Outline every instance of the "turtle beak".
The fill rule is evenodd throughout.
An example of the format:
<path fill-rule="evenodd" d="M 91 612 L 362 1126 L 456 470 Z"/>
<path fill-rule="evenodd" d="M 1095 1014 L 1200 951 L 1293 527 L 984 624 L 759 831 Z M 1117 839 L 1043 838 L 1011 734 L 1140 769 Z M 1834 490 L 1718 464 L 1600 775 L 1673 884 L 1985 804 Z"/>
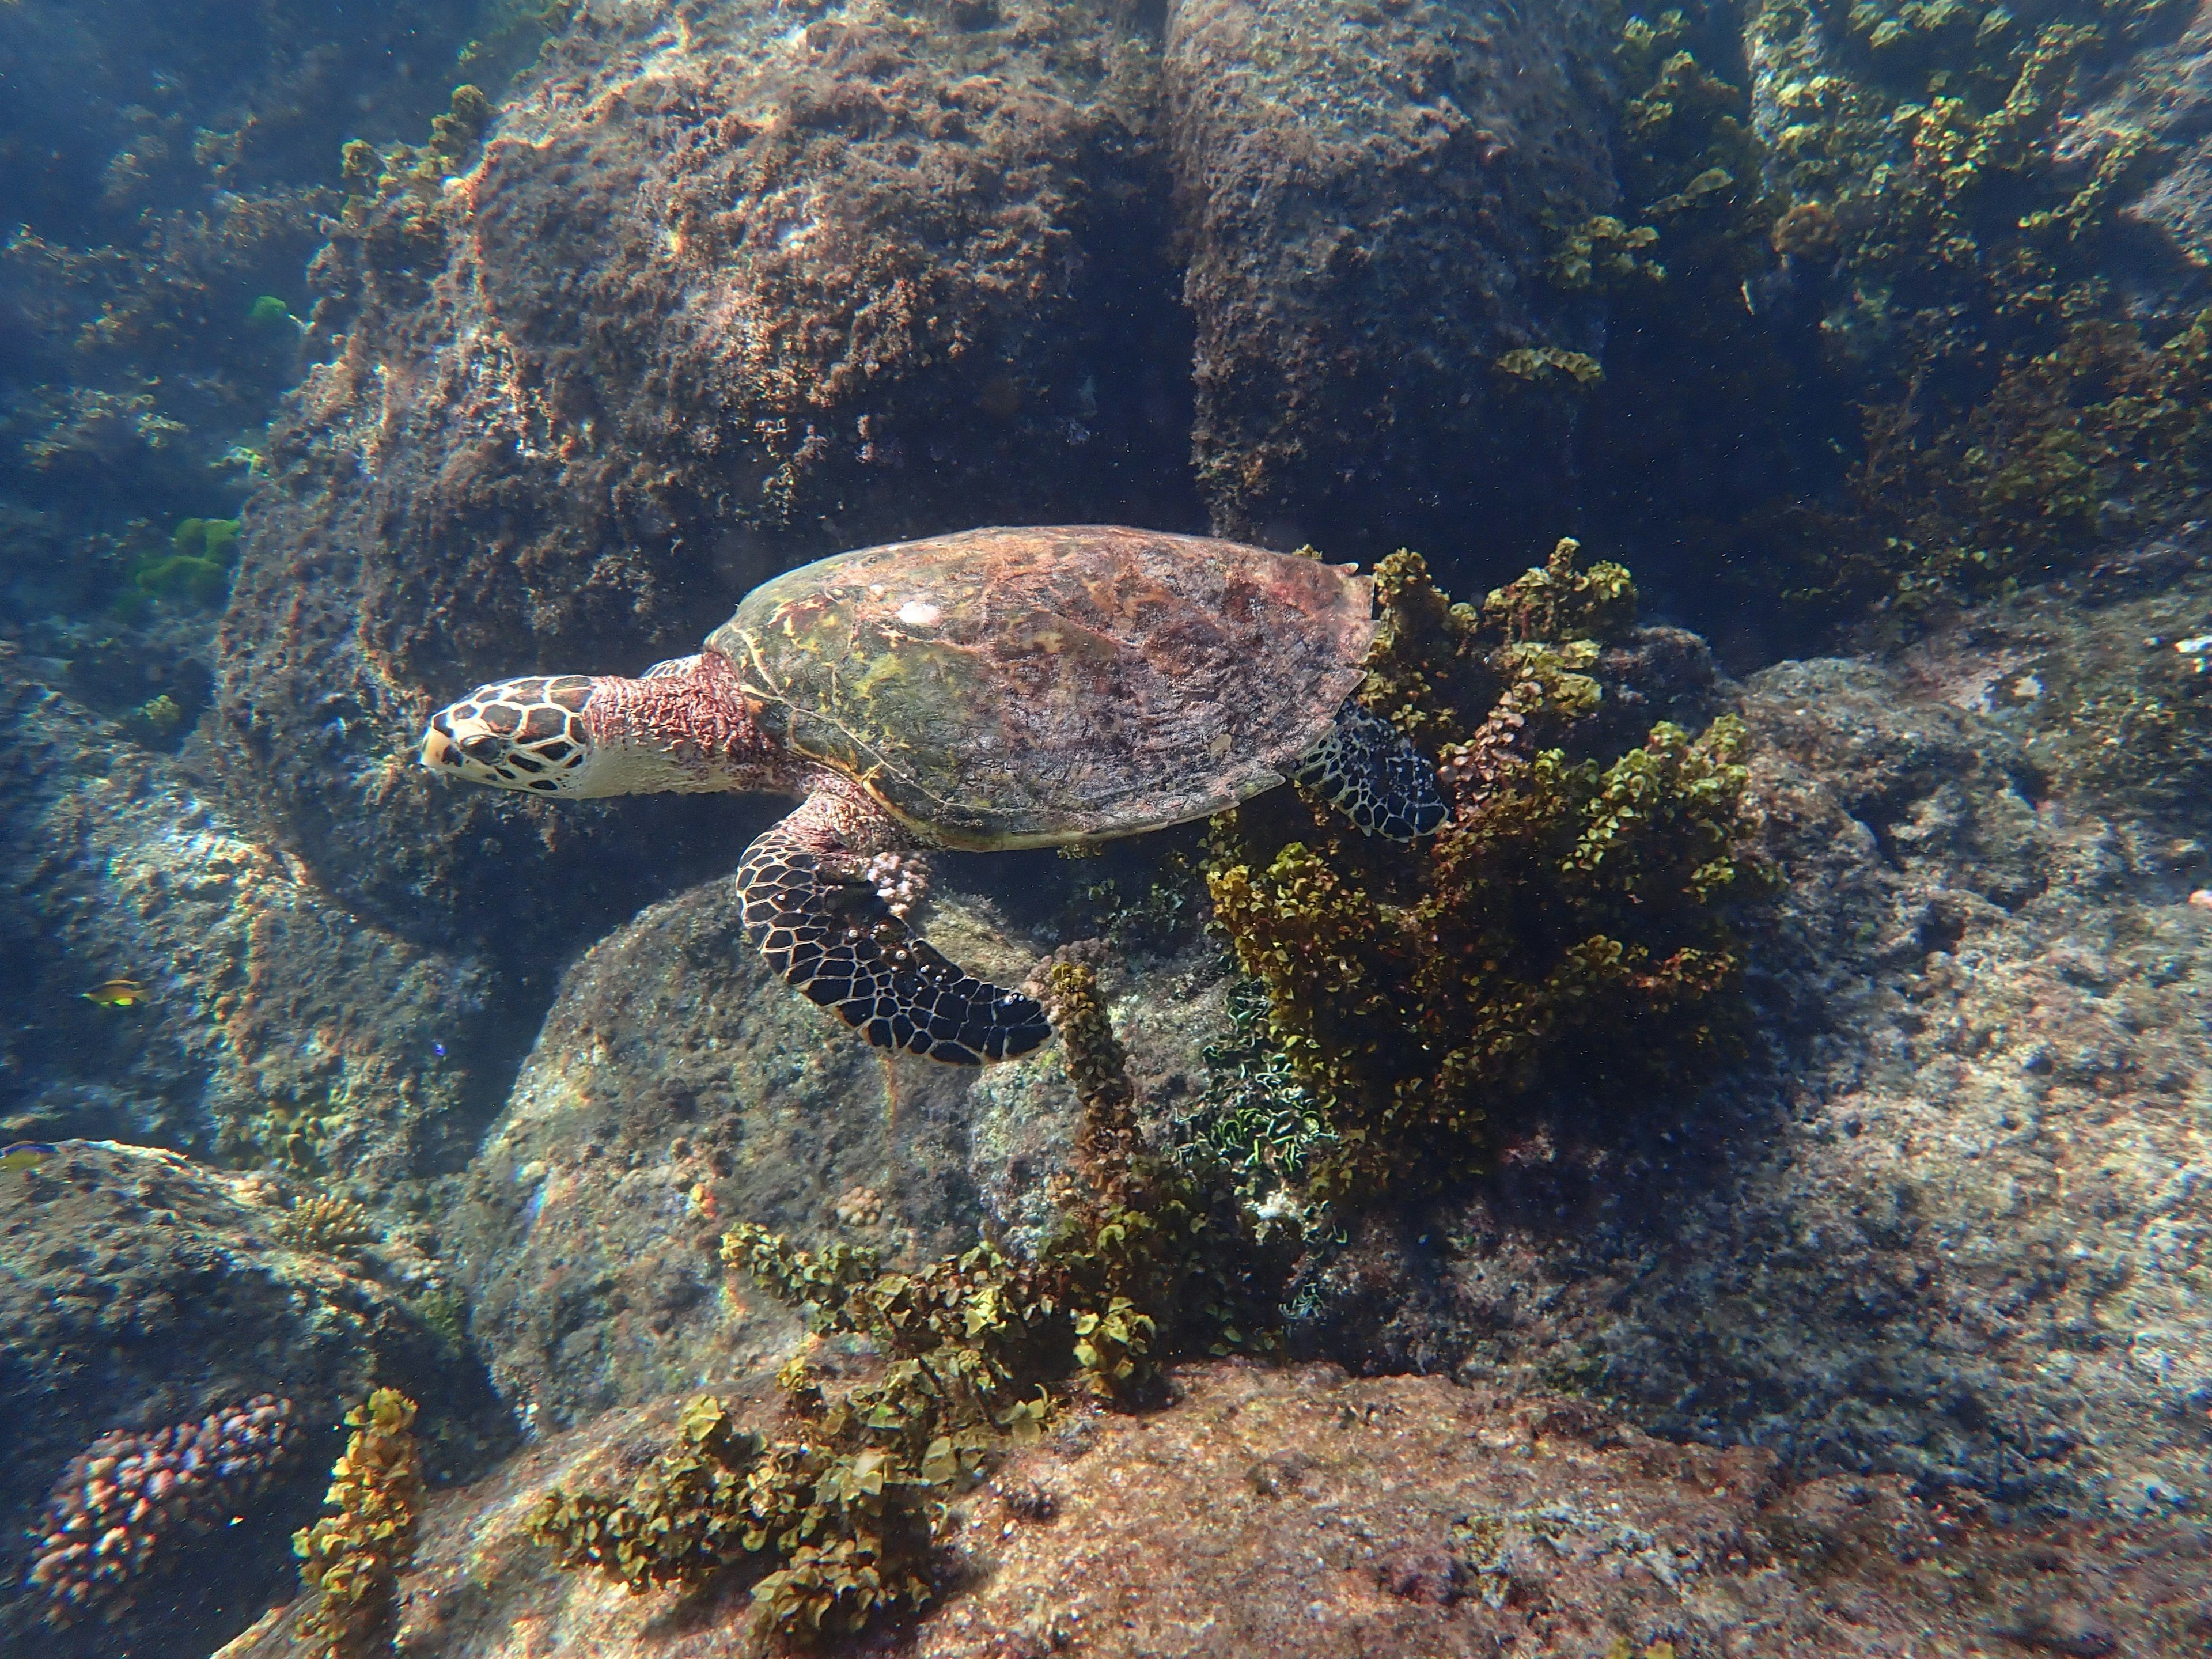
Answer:
<path fill-rule="evenodd" d="M 426 732 L 421 751 L 421 764 L 427 769 L 436 771 L 455 768 L 460 763 L 460 753 L 457 745 L 442 732 L 433 726 Z"/>

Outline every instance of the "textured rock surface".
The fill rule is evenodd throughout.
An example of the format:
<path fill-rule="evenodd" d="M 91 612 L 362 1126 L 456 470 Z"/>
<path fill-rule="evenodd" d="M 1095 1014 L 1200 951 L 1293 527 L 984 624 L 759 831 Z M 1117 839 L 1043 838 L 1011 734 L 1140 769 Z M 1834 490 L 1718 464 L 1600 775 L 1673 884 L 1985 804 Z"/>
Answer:
<path fill-rule="evenodd" d="M 1165 261 L 1165 193 L 1142 133 L 1157 54 L 1140 33 L 1085 7 L 964 7 L 956 25 L 866 3 L 826 10 L 800 27 L 773 7 L 605 4 L 580 16 L 487 144 L 481 163 L 434 206 L 404 198 L 339 238 L 321 269 L 335 291 L 318 319 L 349 331 L 271 440 L 275 481 L 253 513 L 222 649 L 220 703 L 239 789 L 287 828 L 307 862 L 381 914 L 429 933 L 498 938 L 513 951 L 592 939 L 680 872 L 700 877 L 730 860 L 700 802 L 558 812 L 392 775 L 431 706 L 492 674 L 538 667 L 623 672 L 688 649 L 762 576 L 842 546 L 999 520 L 1127 519 L 1175 526 L 1196 513 L 1181 483 L 1188 343 Z"/>
<path fill-rule="evenodd" d="M 980 1214 L 970 1170 L 967 1101 L 976 1072 L 878 1054 L 769 974 L 742 935 L 733 888 L 721 880 L 652 908 L 585 955 L 569 972 L 508 1103 L 471 1170 L 464 1200 L 447 1219 L 444 1231 L 497 1384 L 527 1422 L 550 1432 L 612 1405 L 636 1405 L 689 1386 L 714 1386 L 789 1343 L 798 1328 L 778 1304 L 724 1278 L 716 1253 L 721 1233 L 746 1220 L 814 1243 L 841 1237 L 877 1246 L 893 1260 L 929 1259 L 972 1243 Z M 939 903 L 928 927 L 934 941 L 971 968 L 1018 984 L 1033 956 L 962 905 Z"/>
<path fill-rule="evenodd" d="M 10 1455 L 0 1472 L 0 1536 L 9 1540 L 0 1608 L 0 1650 L 100 1658 L 189 1659 L 235 1632 L 293 1582 L 286 1533 L 313 1515 L 336 1443 L 331 1427 L 374 1382 L 402 1387 L 424 1403 L 433 1471 L 448 1477 L 476 1472 L 509 1431 L 478 1368 L 427 1326 L 410 1304 L 430 1281 L 419 1254 L 372 1247 L 343 1259 L 276 1244 L 279 1189 L 264 1178 L 216 1175 L 170 1153 L 104 1143 L 70 1142 L 36 1168 L 0 1174 L 0 1397 L 8 1403 Z M 62 1635 L 44 1624 L 46 1597 L 21 1585 L 24 1533 L 68 1461 L 108 1429 L 148 1430 L 190 1420 L 265 1392 L 291 1398 L 306 1434 L 299 1460 L 246 1510 L 240 1528 L 182 1541 L 139 1605 L 118 1625 L 90 1624 Z"/>
<path fill-rule="evenodd" d="M 1577 1103 L 1511 1131 L 1474 1200 L 1368 1230 L 1307 1291 L 1324 1340 L 1380 1367 L 1457 1365 L 1466 1376 L 1584 1387 L 1667 1433 L 1770 1444 L 1798 1466 L 1892 1471 L 2017 1501 L 2100 1502 L 2129 1515 L 2203 1504 L 2212 1478 L 2206 1287 L 2205 1107 L 2212 1066 L 2200 1005 L 2212 963 L 2212 915 L 2184 901 L 2202 876 L 2203 844 L 2140 808 L 2183 790 L 2207 723 L 2174 632 L 2207 613 L 2200 557 L 2167 548 L 2142 569 L 2022 597 L 1891 663 L 1810 661 L 1768 670 L 1746 688 L 1770 848 L 1792 886 L 1754 948 L 1758 1037 L 1751 1058 L 1692 1103 Z"/>
<path fill-rule="evenodd" d="M 2168 545 L 2077 586 L 2024 595 L 1898 659 L 1786 664 L 1742 687 L 1769 849 L 1791 885 L 1753 940 L 1750 1050 L 1692 1099 L 1560 1102 L 1539 1119 L 1501 1124 L 1492 1175 L 1450 1203 L 1365 1219 L 1309 1259 L 1286 1309 L 1293 1346 L 1368 1370 L 1451 1371 L 1486 1383 L 1587 1390 L 1656 1432 L 1771 1447 L 1795 1470 L 1893 1474 L 2014 1504 L 2094 1504 L 2145 1516 L 2211 1500 L 2204 1110 L 2212 1065 L 2199 1004 L 2212 963 L 2212 911 L 2184 902 L 2212 862 L 2184 820 L 2212 758 L 2212 705 L 2185 641 L 2212 615 L 2212 589 L 2191 550 Z M 1040 1236 L 1076 1119 L 1055 1047 L 983 1076 L 884 1139 L 873 1060 L 839 1049 L 730 945 L 726 900 L 708 889 L 653 912 L 580 969 L 516 1097 L 512 1127 L 476 1173 L 471 1259 L 509 1388 L 558 1401 L 555 1421 L 598 1401 L 635 1401 L 742 1356 L 708 1256 L 718 1224 L 750 1218 L 823 1239 L 849 1185 L 870 1186 L 917 1249 L 939 1249 L 979 1224 L 1018 1243 Z M 1205 1048 L 1224 1034 L 1219 968 L 1203 952 L 1109 975 L 1148 1116 L 1164 1138 L 1206 1083 Z M 1653 681 L 1711 696 L 1681 635 L 1654 634 L 1674 665 Z M 544 1262 L 616 1262 L 580 1290 Z M 538 1236 L 519 1247 L 538 1192 L 558 1192 Z M 515 1177 L 539 1159 L 559 1181 Z M 703 1180 L 714 1215 L 684 1197 Z"/>
<path fill-rule="evenodd" d="M 1193 247 L 1184 291 L 1197 327 L 1195 462 L 1217 532 L 1287 547 L 1309 540 L 1366 562 L 1408 543 L 1441 555 L 1464 548 L 1470 515 L 1486 523 L 1498 564 L 1523 551 L 1514 537 L 1555 533 L 1571 394 L 1535 392 L 1493 371 L 1496 360 L 1522 346 L 1595 349 L 1543 276 L 1552 222 L 1571 225 L 1610 206 L 1613 188 L 1605 135 L 1611 106 L 1601 8 L 1580 2 L 1527 9 L 1441 0 L 1346 7 L 1310 0 L 1190 0 L 1172 9 L 1167 44 L 1168 125 Z"/>
<path fill-rule="evenodd" d="M 955 1505 L 955 1556 L 965 1588 L 919 1622 L 911 1650 L 944 1659 L 1077 1652 L 1130 1659 L 1140 1655 L 1468 1656 L 1664 1651 L 1771 1656 L 2050 1651 L 2140 1656 L 2189 1651 L 2211 1633 L 2203 1538 L 2176 1527 L 1995 1532 L 1966 1512 L 1915 1502 L 1896 1481 L 1779 1483 L 1770 1455 L 1665 1445 L 1615 1425 L 1580 1402 L 1538 1395 L 1511 1399 L 1435 1379 L 1348 1381 L 1331 1369 L 1217 1366 L 1182 1372 L 1179 1402 L 1152 1417 L 1079 1416 Z M 580 1575 L 561 1576 L 521 1533 L 520 1515 L 544 1486 L 619 1481 L 672 1431 L 674 1405 L 618 1413 L 524 1455 L 485 1485 L 434 1504 L 416 1569 L 404 1580 L 400 1650 L 428 1659 L 678 1659 L 759 1652 L 738 1586 L 641 1598 Z M 300 1652 L 286 1613 L 225 1650 L 222 1659 L 274 1659 Z"/>
<path fill-rule="evenodd" d="M 421 951 L 347 912 L 297 861 L 248 835 L 215 796 L 171 757 L 143 748 L 70 696 L 62 664 L 0 649 L 0 823 L 16 854 L 0 873 L 0 984 L 13 1012 L 0 1036 L 0 1139 L 107 1135 L 353 1176 L 373 1198 L 398 1182 L 460 1167 L 489 1109 L 471 1103 L 517 1048 L 484 1016 L 485 974 L 466 959 Z M 138 981 L 147 999 L 132 1009 L 95 1006 L 81 994 L 113 975 Z"/>

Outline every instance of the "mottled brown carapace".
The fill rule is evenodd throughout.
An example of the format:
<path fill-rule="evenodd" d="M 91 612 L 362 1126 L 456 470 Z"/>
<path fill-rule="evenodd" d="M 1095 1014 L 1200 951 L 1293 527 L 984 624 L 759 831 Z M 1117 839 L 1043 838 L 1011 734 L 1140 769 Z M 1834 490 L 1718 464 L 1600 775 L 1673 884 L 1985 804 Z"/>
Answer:
<path fill-rule="evenodd" d="M 1322 737 L 1357 684 L 1373 628 L 1369 580 L 1346 568 L 1222 541 L 1109 526 L 988 529 L 848 553 L 782 576 L 754 591 L 708 645 L 732 660 L 767 737 L 783 749 L 857 778 L 902 821 L 943 845 L 987 849 L 1109 837 L 1206 816 L 1280 783 Z"/>

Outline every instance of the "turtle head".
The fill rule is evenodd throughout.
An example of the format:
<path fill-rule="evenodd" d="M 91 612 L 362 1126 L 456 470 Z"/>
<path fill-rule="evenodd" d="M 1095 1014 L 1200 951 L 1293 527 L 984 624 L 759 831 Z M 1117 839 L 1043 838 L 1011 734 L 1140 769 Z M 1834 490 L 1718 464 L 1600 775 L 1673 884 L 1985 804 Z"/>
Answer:
<path fill-rule="evenodd" d="M 623 792 L 595 762 L 606 759 L 605 746 L 597 742 L 583 714 L 599 686 L 591 677 L 525 678 L 482 686 L 434 715 L 422 738 L 422 763 L 433 772 L 506 789 L 547 796 L 581 797 Z"/>

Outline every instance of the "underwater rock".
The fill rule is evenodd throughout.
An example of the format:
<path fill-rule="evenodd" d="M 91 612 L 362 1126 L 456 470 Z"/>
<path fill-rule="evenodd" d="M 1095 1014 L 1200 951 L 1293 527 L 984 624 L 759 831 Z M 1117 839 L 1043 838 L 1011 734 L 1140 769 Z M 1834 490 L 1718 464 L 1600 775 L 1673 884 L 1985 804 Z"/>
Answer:
<path fill-rule="evenodd" d="M 2212 1076 L 2212 1048 L 2195 1010 L 2212 975 L 2206 915 L 2185 902 L 2195 852 L 2075 786 L 2057 794 L 2017 729 L 1982 702 L 2033 668 L 2027 641 L 2056 655 L 2115 623 L 2063 588 L 2022 598 L 2006 629 L 1977 622 L 1896 663 L 1814 661 L 1769 669 L 1744 688 L 1768 851 L 1790 880 L 1771 920 L 1750 932 L 1752 1051 L 1686 1101 L 1568 1102 L 1501 1132 L 1492 1172 L 1468 1196 L 1399 1218 L 1371 1218 L 1336 1260 L 1313 1262 L 1298 1294 L 1316 1342 L 1376 1370 L 1452 1364 L 1467 1378 L 1584 1390 L 1657 1433 L 1772 1446 L 1799 1468 L 1890 1473 L 2011 1504 L 2094 1504 L 2130 1516 L 2203 1504 L 2212 1492 L 2211 1376 L 2197 1248 L 2208 1202 L 2195 1124 Z"/>
<path fill-rule="evenodd" d="M 738 846 L 720 804 L 662 801 L 556 811 L 401 775 L 429 708 L 497 674 L 531 670 L 625 671 L 690 649 L 762 578 L 837 548 L 981 523 L 1125 520 L 1179 526 L 1198 514 L 1183 475 L 1189 332 L 1174 292 L 1164 173 L 1146 134 L 1158 47 L 1106 12 L 1032 3 L 963 9 L 957 26 L 862 4 L 811 11 L 802 27 L 775 6 L 722 0 L 682 14 L 638 3 L 598 7 L 548 52 L 526 93 L 500 114 L 473 168 L 434 198 L 407 190 L 358 207 L 317 268 L 343 338 L 271 435 L 272 482 L 252 513 L 221 654 L 219 703 L 234 787 L 285 830 L 312 868 L 387 921 L 434 938 L 489 940 L 532 960 L 592 937 L 671 885 L 727 867 Z"/>
<path fill-rule="evenodd" d="M 0 1601 L 0 1650 L 104 1659 L 125 1650 L 149 1659 L 193 1659 L 245 1626 L 294 1579 L 284 1538 L 313 1513 L 338 1416 L 375 1379 L 396 1379 L 433 1407 L 436 1468 L 447 1479 L 478 1471 L 512 1432 L 477 1368 L 366 1268 L 278 1246 L 276 1210 L 258 1179 L 217 1173 L 153 1148 L 69 1140 L 34 1168 L 0 1172 L 0 1236 L 11 1270 L 0 1279 L 0 1399 L 8 1401 L 11 1453 L 0 1474 L 0 1535 L 32 1543 L 7 1554 L 6 1571 L 26 1588 Z M 131 1569 L 93 1592 L 85 1618 L 57 1630 L 46 1615 L 85 1574 L 42 1524 L 51 1492 L 61 1506 L 62 1532 L 76 1508 L 110 1517 L 94 1544 L 122 1525 L 103 1559 Z M 131 1452 L 145 1458 L 144 1515 L 111 1498 Z M 287 1403 L 270 1419 L 242 1404 L 265 1395 Z M 117 1468 L 70 1462 L 114 1456 Z"/>
<path fill-rule="evenodd" d="M 14 1012 L 0 1038 L 0 1139 L 121 1136 L 307 1172 L 343 1169 L 374 1201 L 403 1182 L 459 1168 L 489 1107 L 472 1106 L 478 1067 L 506 1059 L 500 1031 L 484 1020 L 484 974 L 468 960 L 423 951 L 346 912 L 297 861 L 261 842 L 175 759 L 143 748 L 61 690 L 62 665 L 0 649 L 0 822 L 18 853 L 0 878 L 0 985 Z M 131 1006 L 103 1006 L 84 994 L 118 975 L 143 988 Z"/>
<path fill-rule="evenodd" d="M 1167 123 L 1192 251 L 1183 292 L 1197 326 L 1195 462 L 1216 533 L 1288 547 L 1307 541 L 1370 564 L 1399 545 L 1459 550 L 1474 520 L 1508 556 L 1559 525 L 1558 493 L 1577 392 L 1525 385 L 1486 367 L 1517 349 L 1595 349 L 1592 323 L 1542 276 L 1553 251 L 1546 222 L 1575 223 L 1610 207 L 1614 189 L 1604 131 L 1612 102 L 1602 7 L 1577 1 L 1528 9 L 1439 0 L 1347 7 L 1310 0 L 1193 0 L 1171 9 L 1166 52 Z"/>
<path fill-rule="evenodd" d="M 1458 1387 L 1439 1377 L 1352 1381 L 1332 1367 L 1219 1364 L 1179 1370 L 1174 1404 L 1153 1413 L 1073 1411 L 953 1502 L 949 1573 L 959 1588 L 916 1621 L 911 1650 L 929 1659 L 993 1659 L 1071 1651 L 1117 1659 L 1160 1654 L 1383 1659 L 1487 1655 L 1525 1644 L 1577 1655 L 1754 1651 L 1768 1659 L 1857 1659 L 1926 1646 L 1978 1651 L 1994 1626 L 2040 1630 L 2093 1618 L 2122 1652 L 2181 1651 L 2210 1629 L 2203 1538 L 2184 1527 L 2045 1523 L 2021 1534 L 1990 1528 L 1976 1505 L 1921 1501 L 1896 1480 L 1786 1481 L 1771 1453 L 1666 1444 L 1571 1398 Z M 399 1649 L 418 1659 L 673 1659 L 765 1653 L 741 1578 L 638 1596 L 596 1573 L 562 1572 L 525 1529 L 535 1498 L 547 1490 L 617 1486 L 675 1435 L 682 1400 L 617 1413 L 526 1452 L 480 1486 L 429 1501 L 413 1567 L 403 1577 Z M 301 1659 L 296 1604 L 225 1649 L 218 1659 Z M 773 1430 L 763 1377 L 723 1400 L 745 1426 Z M 831 1655 L 879 1651 L 876 1638 L 829 1639 Z"/>
<path fill-rule="evenodd" d="M 471 1303 L 471 1333 L 489 1358 L 496 1386 L 528 1425 L 551 1432 L 613 1405 L 638 1405 L 683 1387 L 712 1385 L 790 1343 L 798 1328 L 775 1302 L 723 1275 L 717 1250 L 733 1223 L 756 1223 L 810 1247 L 841 1236 L 900 1262 L 949 1254 L 972 1242 L 980 1214 L 970 1170 L 966 1102 L 975 1071 L 878 1053 L 778 980 L 744 939 L 733 884 L 724 879 L 653 906 L 584 955 L 568 973 L 507 1105 L 469 1170 L 464 1198 L 442 1224 L 453 1269 Z M 1034 953 L 1012 946 L 981 914 L 941 895 L 927 926 L 933 940 L 975 969 L 1018 984 Z"/>

